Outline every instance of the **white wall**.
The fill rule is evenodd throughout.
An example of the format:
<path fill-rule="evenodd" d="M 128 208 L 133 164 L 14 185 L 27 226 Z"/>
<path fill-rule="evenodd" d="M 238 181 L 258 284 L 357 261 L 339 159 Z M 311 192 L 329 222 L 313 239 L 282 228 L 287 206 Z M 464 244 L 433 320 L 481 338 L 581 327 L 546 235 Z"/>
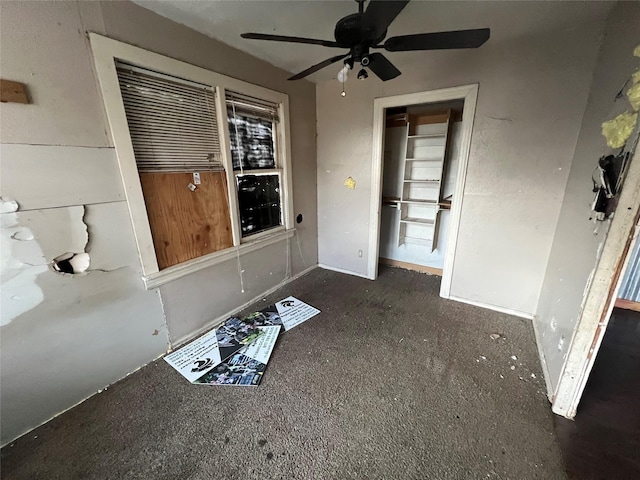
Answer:
<path fill-rule="evenodd" d="M 534 3 L 519 4 L 478 2 L 451 6 L 445 19 L 443 9 L 432 19 L 425 19 L 422 30 L 454 29 L 457 13 L 459 28 L 492 27 L 492 39 L 478 50 L 400 53 L 405 61 L 411 55 L 414 60 L 397 79 L 384 83 L 373 77 L 361 82 L 346 82 L 346 98 L 339 95 L 340 85 L 335 79 L 317 84 L 319 263 L 366 275 L 367 268 L 370 204 L 373 108 L 373 98 L 476 83 L 480 85 L 451 291 L 453 296 L 532 315 L 536 308 L 564 189 L 588 93 L 608 6 L 600 4 Z M 553 26 L 558 12 L 568 9 L 574 9 L 575 21 L 568 27 Z M 356 190 L 347 189 L 342 184 L 349 175 L 357 181 Z M 517 23 L 529 22 L 527 33 L 513 34 Z"/>
<path fill-rule="evenodd" d="M 551 395 L 555 391 L 577 321 L 580 315 L 586 286 L 594 267 L 609 227 L 609 221 L 603 223 L 591 221 L 592 213 L 590 209 L 593 197 L 591 176 L 600 156 L 611 152 L 601 134 L 601 123 L 630 107 L 624 98 L 615 102 L 616 95 L 639 65 L 638 58 L 632 55 L 634 47 L 640 44 L 640 4 L 635 2 L 620 2 L 613 10 L 608 20 L 589 97 L 573 159 L 544 280 L 541 296 L 537 308 L 535 322 L 538 343 L 548 372 L 547 376 Z"/>
<path fill-rule="evenodd" d="M 317 262 L 315 103 L 315 88 L 310 82 L 287 82 L 288 73 L 127 2 L 4 2 L 0 2 L 0 65 L 3 78 L 26 83 L 33 101 L 30 105 L 2 104 L 0 121 L 1 197 L 17 201 L 19 210 L 2 214 L 1 411 L 3 444 L 166 352 L 168 347 L 204 328 L 214 319 L 238 307 Z M 93 31 L 227 75 L 287 93 L 290 99 L 294 212 L 305 216 L 290 244 L 285 241 L 247 255 L 237 260 L 206 269 L 148 292 L 141 281 L 141 269 L 115 155 L 98 90 L 86 31 Z M 90 272 L 84 276 L 60 276 L 46 267 L 53 257 L 69 251 L 87 251 L 91 257 Z M 244 270 L 242 284 L 238 270 Z"/>

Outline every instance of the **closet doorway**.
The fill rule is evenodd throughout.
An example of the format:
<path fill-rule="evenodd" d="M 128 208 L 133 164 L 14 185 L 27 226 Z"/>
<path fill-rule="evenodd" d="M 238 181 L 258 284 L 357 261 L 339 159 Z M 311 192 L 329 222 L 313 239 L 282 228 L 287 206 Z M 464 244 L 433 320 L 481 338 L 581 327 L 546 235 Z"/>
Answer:
<path fill-rule="evenodd" d="M 451 285 L 451 273 L 455 257 L 455 250 L 461 210 L 471 134 L 477 94 L 477 85 L 378 99 L 374 100 L 374 144 L 378 146 L 375 151 L 372 185 L 372 225 L 370 241 L 369 278 L 376 278 L 378 263 L 439 275 L 443 277 L 440 295 L 448 299 Z"/>

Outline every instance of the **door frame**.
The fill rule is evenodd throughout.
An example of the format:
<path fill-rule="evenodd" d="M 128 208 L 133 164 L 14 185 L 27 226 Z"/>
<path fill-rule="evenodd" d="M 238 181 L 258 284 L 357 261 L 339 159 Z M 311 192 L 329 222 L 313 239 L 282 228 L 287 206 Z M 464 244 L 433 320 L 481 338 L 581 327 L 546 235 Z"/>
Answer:
<path fill-rule="evenodd" d="M 375 280 L 378 274 L 378 260 L 379 254 L 384 156 L 385 110 L 389 108 L 460 100 L 464 101 L 459 161 L 455 187 L 455 198 L 451 205 L 449 227 L 440 293 L 442 298 L 449 298 L 463 202 L 473 125 L 475 116 L 479 84 L 466 85 L 374 99 L 373 140 L 373 150 L 371 186 L 370 219 L 367 278 Z"/>
<path fill-rule="evenodd" d="M 553 413 L 569 418 L 574 418 L 581 398 L 592 369 L 612 312 L 625 269 L 628 263 L 634 244 L 638 239 L 640 215 L 640 149 L 636 149 L 629 166 L 629 170 L 621 191 L 619 201 L 607 235 L 603 243 L 602 250 L 590 278 L 587 292 L 583 300 L 583 305 L 556 389 L 551 399 Z"/>

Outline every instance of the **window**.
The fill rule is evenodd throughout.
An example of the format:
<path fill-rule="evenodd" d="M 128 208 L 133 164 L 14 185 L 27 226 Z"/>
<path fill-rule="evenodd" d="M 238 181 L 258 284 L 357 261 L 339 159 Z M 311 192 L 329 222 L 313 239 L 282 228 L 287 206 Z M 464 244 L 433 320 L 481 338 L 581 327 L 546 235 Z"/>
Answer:
<path fill-rule="evenodd" d="M 151 288 L 183 275 L 293 236 L 288 126 L 288 99 L 286 95 L 234 79 L 91 33 L 91 42 L 98 77 L 122 175 L 147 287 Z"/>
<path fill-rule="evenodd" d="M 255 99 L 233 92 L 227 92 L 226 97 L 232 159 L 237 188 L 242 235 L 244 237 L 282 225 L 280 191 L 282 170 L 276 160 L 277 145 L 275 133 L 278 121 L 277 105 Z"/>

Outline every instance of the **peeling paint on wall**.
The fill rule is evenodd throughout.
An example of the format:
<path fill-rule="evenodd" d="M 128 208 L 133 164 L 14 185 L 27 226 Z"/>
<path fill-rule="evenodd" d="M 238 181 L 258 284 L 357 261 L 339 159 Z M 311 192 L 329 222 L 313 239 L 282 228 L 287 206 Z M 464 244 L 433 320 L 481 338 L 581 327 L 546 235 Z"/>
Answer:
<path fill-rule="evenodd" d="M 18 205 L 16 201 L 14 200 L 5 200 L 0 197 L 0 213 L 7 213 L 16 212 L 18 209 Z"/>
<path fill-rule="evenodd" d="M 44 294 L 37 281 L 39 276 L 49 270 L 50 261 L 59 256 L 60 251 L 70 251 L 83 252 L 88 242 L 88 232 L 83 220 L 85 209 L 81 206 L 18 212 L 18 202 L 3 200 L 2 205 L 3 212 L 6 208 L 9 212 L 0 214 L 2 247 L 0 257 L 1 273 L 0 277 L 2 309 L 0 317 L 0 325 L 7 325 L 20 315 L 34 308 L 44 301 Z"/>
<path fill-rule="evenodd" d="M 2 306 L 0 318 L 0 326 L 8 325 L 15 318 L 38 305 L 44 300 L 44 294 L 36 282 L 38 276 L 49 268 L 45 264 L 35 265 L 26 262 L 35 258 L 44 258 L 39 245 L 33 241 L 34 236 L 28 228 L 19 225 L 17 213 L 2 213 L 0 216 L 1 224 L 0 228 L 1 232 L 0 237 L 2 244 L 0 251 L 0 278 L 1 286 L 0 299 Z M 19 240 L 14 237 L 18 237 L 32 240 Z M 2 206 L 4 211 L 5 201 Z"/>

